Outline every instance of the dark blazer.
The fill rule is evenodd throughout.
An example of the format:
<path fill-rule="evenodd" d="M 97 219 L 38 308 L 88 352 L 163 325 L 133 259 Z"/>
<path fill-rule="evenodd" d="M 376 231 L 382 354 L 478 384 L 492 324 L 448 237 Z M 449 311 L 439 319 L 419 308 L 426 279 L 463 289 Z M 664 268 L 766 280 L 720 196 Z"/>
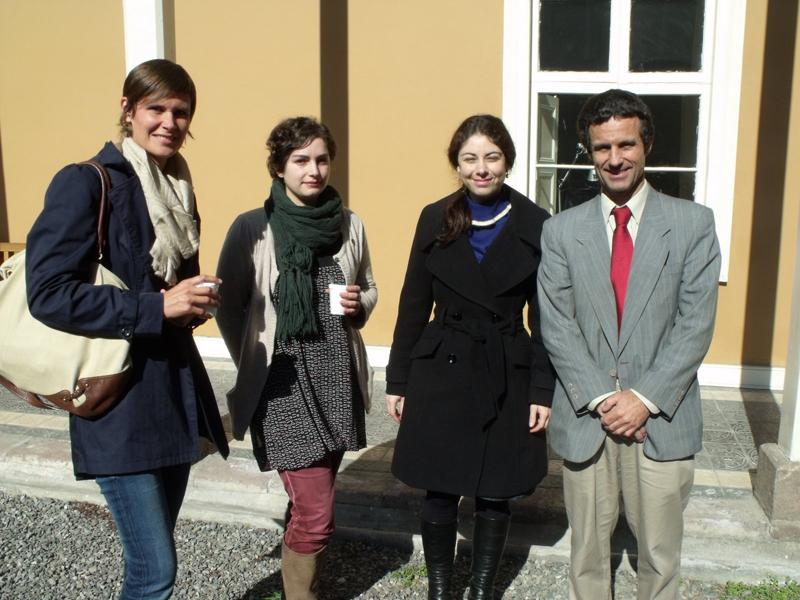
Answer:
<path fill-rule="evenodd" d="M 46 193 L 44 208 L 27 237 L 26 272 L 29 307 L 33 316 L 52 327 L 81 334 L 123 338 L 130 340 L 133 372 L 130 387 L 123 399 L 108 413 L 94 422 L 70 415 L 70 431 L 74 471 L 79 478 L 134 472 L 198 460 L 200 453 L 199 434 L 211 439 L 225 456 L 228 448 L 212 388 L 189 329 L 175 327 L 163 320 L 163 300 L 160 290 L 168 286 L 153 273 L 149 251 L 155 238 L 141 185 L 131 166 L 113 144 L 107 143 L 95 158 L 107 168 L 111 181 L 107 244 L 102 263 L 124 281 L 130 291 L 87 284 L 96 254 L 96 229 L 101 183 L 95 170 L 88 166 L 68 165 L 55 176 Z M 199 273 L 197 254 L 182 265 L 180 279 Z"/>
<path fill-rule="evenodd" d="M 539 333 L 536 274 L 540 258 L 539 233 L 548 214 L 518 192 L 506 187 L 512 207 L 508 220 L 480 263 L 476 260 L 466 234 L 444 247 L 434 240 L 441 229 L 446 198 L 424 208 L 419 219 L 403 287 L 387 373 L 387 393 L 407 397 L 394 453 L 393 472 L 399 479 L 414 487 L 468 496 L 508 497 L 531 492 L 547 471 L 545 434 L 529 434 L 529 404 L 551 405 L 554 377 Z M 524 330 L 522 311 L 527 302 L 530 335 Z M 434 305 L 434 319 L 429 320 Z"/>

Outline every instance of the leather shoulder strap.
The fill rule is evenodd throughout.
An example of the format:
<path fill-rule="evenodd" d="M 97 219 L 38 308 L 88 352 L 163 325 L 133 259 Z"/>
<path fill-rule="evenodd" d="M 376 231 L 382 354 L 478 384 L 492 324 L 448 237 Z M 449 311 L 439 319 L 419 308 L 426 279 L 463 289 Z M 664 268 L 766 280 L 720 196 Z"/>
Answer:
<path fill-rule="evenodd" d="M 109 175 L 104 166 L 99 162 L 95 160 L 86 160 L 77 164 L 91 166 L 97 171 L 101 181 L 101 194 L 99 212 L 97 227 L 97 257 L 98 261 L 102 260 L 106 240 L 108 208 L 108 191 L 111 187 Z"/>

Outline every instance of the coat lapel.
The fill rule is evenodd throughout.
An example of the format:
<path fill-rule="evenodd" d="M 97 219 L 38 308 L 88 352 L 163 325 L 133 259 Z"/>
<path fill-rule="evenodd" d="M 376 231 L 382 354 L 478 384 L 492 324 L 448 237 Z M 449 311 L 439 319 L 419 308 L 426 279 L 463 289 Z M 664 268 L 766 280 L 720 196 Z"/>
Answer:
<path fill-rule="evenodd" d="M 433 275 L 459 294 L 471 301 L 493 310 L 492 299 L 474 254 L 466 236 L 461 236 L 453 242 L 444 247 L 434 245 L 427 260 L 427 267 Z"/>
<path fill-rule="evenodd" d="M 669 255 L 669 236 L 671 228 L 665 217 L 662 205 L 659 200 L 657 192 L 650 190 L 635 241 L 634 251 L 628 283 L 622 323 L 619 339 L 620 353 L 630 338 L 651 296 Z"/>
<path fill-rule="evenodd" d="M 535 274 L 539 260 L 533 249 L 539 245 L 541 222 L 526 222 L 521 213 L 525 207 L 518 204 L 521 202 L 530 203 L 531 201 L 512 190 L 511 200 L 512 210 L 504 227 L 487 251 L 479 267 L 489 288 L 491 296 L 498 296 L 511 289 Z"/>
<path fill-rule="evenodd" d="M 581 245 L 586 260 L 578 262 L 579 267 L 583 269 L 581 276 L 589 283 L 590 291 L 589 297 L 598 320 L 608 343 L 611 348 L 616 350 L 618 345 L 618 332 L 614 294 L 610 279 L 610 252 L 608 242 L 608 236 L 602 214 L 600 198 L 598 195 L 592 202 L 585 219 L 577 231 L 577 243 Z"/>

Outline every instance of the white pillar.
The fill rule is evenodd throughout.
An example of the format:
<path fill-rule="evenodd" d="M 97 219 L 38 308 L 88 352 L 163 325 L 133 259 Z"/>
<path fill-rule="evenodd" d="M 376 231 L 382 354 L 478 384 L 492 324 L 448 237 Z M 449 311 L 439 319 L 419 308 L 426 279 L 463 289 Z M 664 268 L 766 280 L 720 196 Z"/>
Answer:
<path fill-rule="evenodd" d="M 139 64 L 150 59 L 165 57 L 164 17 L 163 6 L 163 0 L 122 0 L 123 6 L 125 50 L 126 73 Z"/>
<path fill-rule="evenodd" d="M 789 333 L 789 344 L 785 374 L 785 379 L 778 444 L 785 453 L 789 461 L 796 462 L 800 461 L 800 338 L 800 228 L 799 226 L 795 261 L 794 278 L 792 296 L 792 308 Z"/>

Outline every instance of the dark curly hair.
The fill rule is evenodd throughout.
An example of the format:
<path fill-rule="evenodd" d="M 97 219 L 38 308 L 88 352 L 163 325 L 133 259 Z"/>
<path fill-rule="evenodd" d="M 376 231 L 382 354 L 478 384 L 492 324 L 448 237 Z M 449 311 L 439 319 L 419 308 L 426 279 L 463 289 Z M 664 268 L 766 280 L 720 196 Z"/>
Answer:
<path fill-rule="evenodd" d="M 495 116 L 487 114 L 477 114 L 469 117 L 462 122 L 452 136 L 447 152 L 448 161 L 455 170 L 458 166 L 458 156 L 461 149 L 468 139 L 474 135 L 484 135 L 503 152 L 508 171 L 512 168 L 516 157 L 516 150 L 512 139 L 502 120 Z M 442 245 L 449 244 L 469 229 L 471 225 L 471 213 L 466 198 L 464 194 L 455 194 L 445 208 L 442 228 L 436 239 Z"/>
<path fill-rule="evenodd" d="M 193 117 L 197 103 L 195 84 L 185 69 L 179 65 L 166 59 L 154 59 L 139 64 L 130 71 L 123 84 L 122 96 L 126 99 L 126 103 L 121 112 L 118 123 L 123 137 L 129 137 L 132 131 L 131 124 L 126 121 L 127 112 L 134 111 L 139 102 L 147 97 L 157 100 L 170 96 L 184 97 L 188 99 L 190 107 L 189 120 Z"/>
<path fill-rule="evenodd" d="M 655 130 L 652 113 L 646 103 L 637 94 L 619 89 L 611 89 L 601 93 L 591 96 L 584 104 L 578 116 L 577 123 L 577 132 L 579 140 L 591 155 L 591 143 L 589 132 L 590 126 L 604 123 L 614 117 L 638 117 L 640 121 L 640 133 L 645 149 L 649 151 L 653 142 Z"/>
<path fill-rule="evenodd" d="M 285 119 L 273 128 L 266 142 L 266 146 L 270 153 L 267 161 L 267 165 L 270 176 L 274 179 L 278 177 L 278 173 L 283 171 L 289 157 L 293 151 L 308 146 L 314 139 L 321 138 L 326 144 L 331 161 L 336 157 L 336 144 L 330 131 L 327 126 L 311 117 L 300 116 Z"/>

